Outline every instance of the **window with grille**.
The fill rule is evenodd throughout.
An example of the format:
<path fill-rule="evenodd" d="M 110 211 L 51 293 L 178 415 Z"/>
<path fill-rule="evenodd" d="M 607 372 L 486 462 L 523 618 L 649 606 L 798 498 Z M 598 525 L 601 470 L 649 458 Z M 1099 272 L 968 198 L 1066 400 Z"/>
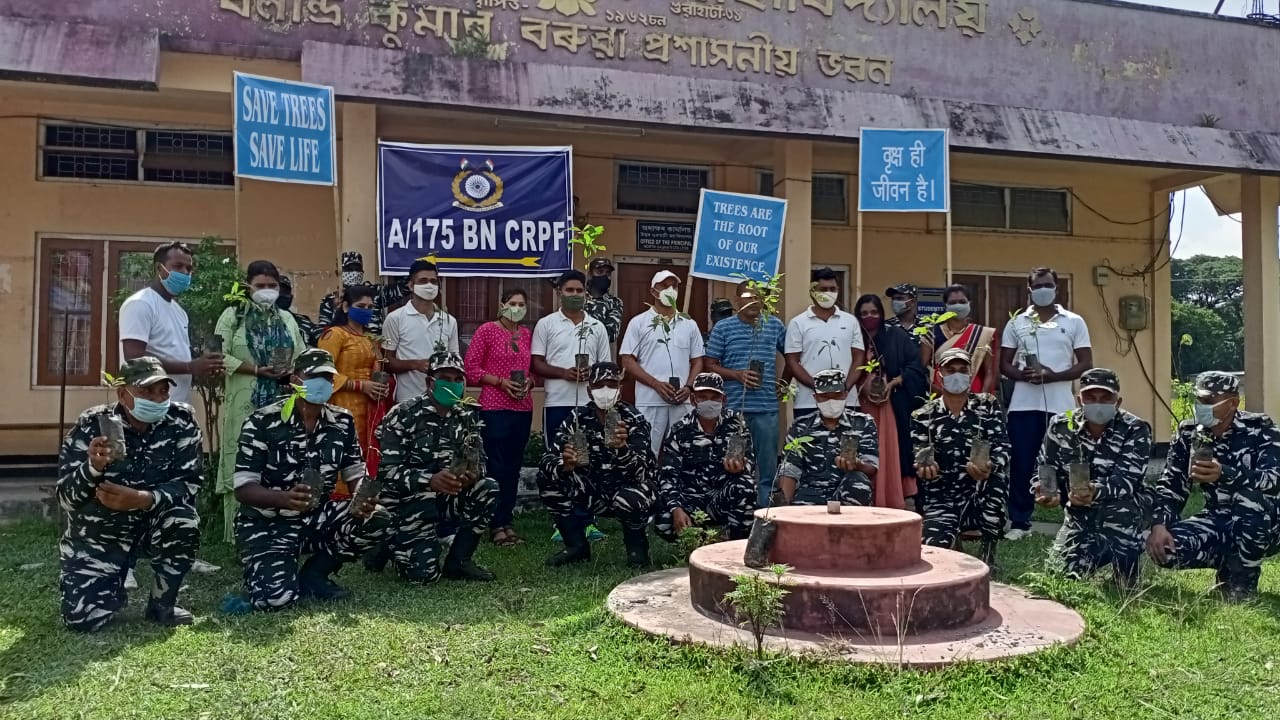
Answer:
<path fill-rule="evenodd" d="M 963 227 L 1070 233 L 1070 192 L 1066 190 L 1007 187 L 981 185 L 953 184 L 952 191 L 953 224 Z"/>
<path fill-rule="evenodd" d="M 520 289 L 525 290 L 527 306 L 526 323 L 530 328 L 552 308 L 552 289 L 545 278 L 503 278 L 464 277 L 444 279 L 445 308 L 458 320 L 460 344 L 464 352 L 476 330 L 486 322 L 497 319 L 502 295 L 509 290 Z"/>
<path fill-rule="evenodd" d="M 686 166 L 619 163 L 617 174 L 616 205 L 618 210 L 652 213 L 693 215 L 697 213 L 701 189 L 708 186 L 710 173 L 708 169 Z"/>
<path fill-rule="evenodd" d="M 812 176 L 811 195 L 812 219 L 816 222 L 846 223 L 848 219 L 847 183 L 845 176 L 836 174 L 815 174 Z M 772 172 L 765 171 L 758 174 L 759 186 L 758 194 L 766 196 L 776 196 L 774 190 L 774 176 Z"/>
<path fill-rule="evenodd" d="M 44 178 L 87 180 L 140 181 L 171 184 L 230 186 L 234 184 L 234 155 L 232 134 L 226 133 L 153 129 L 149 130 L 103 126 L 52 123 L 44 125 L 40 176 Z"/>

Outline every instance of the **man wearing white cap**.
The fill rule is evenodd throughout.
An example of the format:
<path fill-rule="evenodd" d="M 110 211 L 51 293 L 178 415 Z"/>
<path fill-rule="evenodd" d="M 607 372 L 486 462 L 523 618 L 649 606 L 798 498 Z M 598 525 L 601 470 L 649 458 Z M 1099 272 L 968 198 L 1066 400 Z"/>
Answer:
<path fill-rule="evenodd" d="M 686 314 L 677 311 L 679 276 L 664 269 L 655 274 L 651 282 L 651 294 L 655 299 L 649 310 L 633 318 L 628 325 L 619 350 L 621 365 L 636 381 L 636 406 L 651 424 L 651 447 L 657 455 L 669 428 L 687 414 L 692 381 L 702 370 L 705 351 L 703 339 L 697 324 Z"/>

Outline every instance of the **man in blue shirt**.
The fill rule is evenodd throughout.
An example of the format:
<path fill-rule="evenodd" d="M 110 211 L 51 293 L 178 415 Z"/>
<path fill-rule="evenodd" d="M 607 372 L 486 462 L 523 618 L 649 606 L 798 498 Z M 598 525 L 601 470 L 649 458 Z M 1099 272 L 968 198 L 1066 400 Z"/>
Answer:
<path fill-rule="evenodd" d="M 706 371 L 721 375 L 725 380 L 725 402 L 728 409 L 743 413 L 752 438 L 759 478 L 759 503 L 761 507 L 768 506 L 774 483 L 778 456 L 778 410 L 777 377 L 778 356 L 783 352 L 786 328 L 778 317 L 761 315 L 763 306 L 756 292 L 744 282 L 738 285 L 737 315 L 718 322 L 713 327 L 706 350 Z"/>

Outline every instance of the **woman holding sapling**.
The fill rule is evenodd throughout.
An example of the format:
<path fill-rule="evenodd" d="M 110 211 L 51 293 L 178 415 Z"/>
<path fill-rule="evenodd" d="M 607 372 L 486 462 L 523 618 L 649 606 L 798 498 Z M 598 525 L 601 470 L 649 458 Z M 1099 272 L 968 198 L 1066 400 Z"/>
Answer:
<path fill-rule="evenodd" d="M 481 325 L 472 337 L 465 359 L 468 384 L 483 387 L 479 398 L 483 442 L 489 473 L 499 485 L 499 498 L 490 522 L 490 538 L 495 545 L 513 546 L 522 542 L 511 525 L 518 490 L 519 474 L 525 448 L 530 436 L 533 407 L 532 400 L 531 354 L 532 332 L 523 322 L 527 314 L 527 295 L 523 289 L 509 289 L 502 295 L 498 319 Z"/>
<path fill-rule="evenodd" d="M 970 354 L 973 369 L 971 392 L 994 394 L 1000 379 L 997 354 L 994 343 L 995 329 L 972 321 L 972 308 L 969 290 L 964 285 L 954 284 L 945 289 L 943 298 L 949 318 L 944 322 L 933 326 L 931 330 L 934 352 L 933 363 L 946 350 L 953 348 L 963 349 Z M 941 373 L 935 368 L 933 372 L 932 385 L 935 392 L 941 387 Z"/>
<path fill-rule="evenodd" d="M 875 479 L 874 505 L 899 509 L 905 508 L 905 498 L 916 496 L 910 425 L 912 399 L 925 394 L 925 373 L 920 361 L 919 349 L 902 327 L 885 325 L 882 302 L 877 295 L 867 294 L 859 298 L 853 310 L 862 328 L 867 361 L 862 368 L 867 373 L 860 384 L 862 410 L 875 419 L 879 434 L 880 468 Z"/>
<path fill-rule="evenodd" d="M 334 311 L 330 324 L 321 334 L 317 345 L 333 357 L 337 373 L 334 377 L 334 393 L 329 403 L 347 409 L 352 415 L 358 442 L 366 458 L 370 455 L 370 443 L 374 428 L 370 420 L 371 412 L 376 404 L 387 398 L 389 375 L 383 370 L 381 353 L 377 342 L 365 331 L 375 316 L 375 298 L 377 289 L 368 285 L 356 285 L 345 288 Z M 340 484 L 339 493 L 345 492 L 345 484 Z"/>

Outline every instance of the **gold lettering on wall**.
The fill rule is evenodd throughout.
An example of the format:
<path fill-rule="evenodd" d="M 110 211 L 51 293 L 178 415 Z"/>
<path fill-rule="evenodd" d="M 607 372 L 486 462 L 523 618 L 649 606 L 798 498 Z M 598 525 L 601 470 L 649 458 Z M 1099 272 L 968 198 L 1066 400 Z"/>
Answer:
<path fill-rule="evenodd" d="M 610 9 L 606 11 L 606 21 L 612 23 L 623 23 L 638 24 L 651 27 L 667 27 L 667 18 L 661 15 L 645 14 L 618 11 Z"/>
<path fill-rule="evenodd" d="M 953 25 L 967 38 L 986 32 L 986 15 L 990 0 L 842 0 L 846 10 L 860 14 L 866 22 L 887 26 L 896 20 L 898 24 L 943 29 Z M 827 17 L 834 17 L 834 0 L 734 0 L 760 11 L 773 10 L 793 13 L 802 7 L 813 9 Z M 694 14 L 684 10 L 684 6 L 702 5 L 692 0 L 672 2 L 672 13 L 689 17 L 709 17 L 704 14 Z M 706 9 L 695 12 L 705 13 Z"/>
<path fill-rule="evenodd" d="M 480 10 L 489 9 L 502 9 L 516 11 L 522 10 L 522 6 L 519 0 L 474 0 L 476 9 Z"/>
<path fill-rule="evenodd" d="M 220 0 L 219 5 L 220 10 L 234 13 L 245 19 L 259 19 L 271 22 L 282 23 L 286 22 L 299 23 L 306 22 L 341 26 L 343 17 L 341 5 L 344 0 Z"/>
<path fill-rule="evenodd" d="M 797 76 L 799 48 L 776 47 L 765 33 L 751 33 L 748 41 L 736 41 L 696 36 L 673 35 L 668 33 L 650 33 L 645 36 L 645 44 L 642 56 L 646 59 L 664 63 L 669 63 L 672 48 L 688 53 L 690 66 L 707 68 L 722 65 L 729 70 L 786 76 Z"/>
<path fill-rule="evenodd" d="M 593 54 L 597 59 L 625 59 L 626 51 L 626 29 L 594 26 L 578 23 L 554 22 L 540 18 L 520 17 L 521 38 L 544 52 L 550 47 L 558 47 L 576 54 L 581 47 L 589 44 Z"/>
<path fill-rule="evenodd" d="M 887 86 L 891 84 L 892 70 L 892 59 L 878 56 L 848 55 L 833 51 L 817 50 L 819 71 L 827 77 L 836 77 L 843 75 L 851 82 L 867 82 Z"/>
<path fill-rule="evenodd" d="M 741 12 L 725 8 L 720 4 L 711 4 L 694 0 L 685 0 L 681 2 L 670 2 L 670 11 L 673 15 L 693 18 L 719 20 L 727 20 L 738 23 L 742 18 Z M 757 9 L 764 9 L 762 5 Z"/>
<path fill-rule="evenodd" d="M 369 23 L 386 29 L 382 42 L 385 47 L 395 49 L 403 49 L 403 42 L 398 35 L 399 31 L 409 24 L 408 7 L 408 0 L 383 0 L 378 4 L 371 4 L 369 8 Z"/>

